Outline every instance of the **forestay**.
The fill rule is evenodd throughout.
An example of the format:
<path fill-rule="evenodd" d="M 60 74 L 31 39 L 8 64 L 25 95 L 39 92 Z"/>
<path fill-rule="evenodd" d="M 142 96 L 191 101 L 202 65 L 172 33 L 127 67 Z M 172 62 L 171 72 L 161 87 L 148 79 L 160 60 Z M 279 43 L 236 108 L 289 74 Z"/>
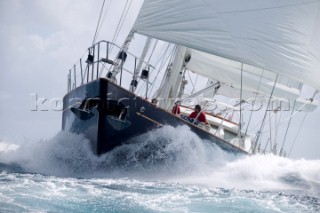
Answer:
<path fill-rule="evenodd" d="M 225 0 L 206 0 L 196 1 L 174 0 L 145 0 L 138 17 L 134 25 L 133 30 L 141 34 L 178 44 L 226 58 L 242 62 L 275 72 L 320 89 L 320 0 L 314 0 Z"/>

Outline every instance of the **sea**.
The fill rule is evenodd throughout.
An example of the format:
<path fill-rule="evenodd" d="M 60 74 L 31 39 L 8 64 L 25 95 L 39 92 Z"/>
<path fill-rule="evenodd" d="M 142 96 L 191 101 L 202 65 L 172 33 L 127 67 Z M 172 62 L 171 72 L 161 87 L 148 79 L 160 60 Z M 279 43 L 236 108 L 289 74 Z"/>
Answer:
<path fill-rule="evenodd" d="M 16 142 L 1 140 L 0 145 L 0 212 L 135 212 L 139 213 L 148 212 L 240 212 L 282 212 L 295 213 L 320 212 L 320 160 L 293 159 L 280 157 L 269 154 L 263 155 L 237 155 L 226 152 L 208 141 L 201 139 L 185 126 L 175 127 L 165 126 L 131 139 L 121 146 L 104 155 L 96 156 L 91 151 L 89 141 L 83 136 L 59 131 L 53 138 L 39 141 L 24 141 Z"/>

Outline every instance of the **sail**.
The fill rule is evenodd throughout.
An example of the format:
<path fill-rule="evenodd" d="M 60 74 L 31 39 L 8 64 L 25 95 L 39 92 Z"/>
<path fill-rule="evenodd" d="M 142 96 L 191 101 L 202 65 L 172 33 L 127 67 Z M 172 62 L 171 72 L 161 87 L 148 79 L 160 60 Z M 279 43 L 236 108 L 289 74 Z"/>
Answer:
<path fill-rule="evenodd" d="M 214 80 L 219 81 L 222 87 L 218 90 L 231 91 L 222 88 L 225 87 L 230 87 L 238 90 L 237 97 L 240 97 L 241 80 L 243 85 L 241 90 L 251 92 L 251 96 L 244 98 L 253 98 L 257 92 L 261 95 L 266 97 L 270 96 L 272 90 L 274 90 L 273 95 L 276 97 L 285 97 L 289 100 L 294 100 L 300 96 L 300 90 L 278 82 L 274 85 L 276 75 L 275 74 L 259 68 L 240 63 L 235 61 L 229 60 L 206 53 L 199 51 L 191 50 L 191 59 L 185 67 L 190 70 Z M 234 92 L 232 92 L 232 96 L 229 96 L 228 92 L 222 95 L 229 97 L 233 97 Z M 221 95 L 221 91 L 219 91 Z"/>
<path fill-rule="evenodd" d="M 238 99 L 240 98 L 241 84 L 241 77 L 243 82 L 241 96 L 247 103 L 253 103 L 260 104 L 267 103 L 272 92 L 272 108 L 277 109 L 280 107 L 284 110 L 290 110 L 290 106 L 294 106 L 295 110 L 310 112 L 316 109 L 318 102 L 314 101 L 306 100 L 299 98 L 300 94 L 300 85 L 298 82 L 285 77 L 278 78 L 276 84 L 274 84 L 275 78 L 275 74 L 266 70 L 256 67 L 248 65 L 195 50 L 188 50 L 191 54 L 191 59 L 186 65 L 187 69 L 206 77 L 210 79 L 214 79 L 214 81 L 211 80 L 211 86 L 215 82 L 219 81 L 219 87 L 216 92 L 214 88 L 210 91 L 204 94 L 205 97 L 213 97 L 213 95 L 222 95 L 226 97 Z M 241 68 L 242 70 L 242 77 L 241 74 Z"/>
<path fill-rule="evenodd" d="M 307 84 L 319 90 L 320 88 L 320 0 L 314 0 L 241 0 L 208 0 L 196 1 L 174 0 L 145 0 L 133 28 L 138 33 L 185 46 L 208 53 L 259 67 L 294 79 Z"/>

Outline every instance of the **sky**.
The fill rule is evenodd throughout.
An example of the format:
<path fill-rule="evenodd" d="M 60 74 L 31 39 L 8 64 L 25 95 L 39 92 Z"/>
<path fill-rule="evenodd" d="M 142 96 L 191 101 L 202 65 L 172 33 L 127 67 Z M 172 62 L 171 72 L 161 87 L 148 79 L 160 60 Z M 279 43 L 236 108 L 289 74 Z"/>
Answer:
<path fill-rule="evenodd" d="M 13 143 L 33 141 L 52 138 L 61 128 L 61 121 L 62 113 L 55 105 L 55 100 L 61 100 L 67 91 L 67 77 L 68 71 L 75 62 L 86 53 L 87 49 L 92 43 L 103 0 L 31 0 L 27 1 L 19 0 L 0 0 L 0 50 L 1 54 L 0 85 L 0 139 Z M 319 128 L 320 110 L 319 109 L 308 115 L 302 127 L 291 156 L 293 158 L 320 159 L 320 141 L 318 135 Z M 105 8 L 111 4 L 110 8 L 100 30 L 97 40 L 112 40 L 126 0 L 105 0 Z M 135 0 L 132 5 L 116 43 L 121 45 L 128 33 L 134 21 L 142 2 Z M 294 125 L 289 134 L 292 140 L 299 128 L 298 123 Z M 45 103 L 35 108 L 36 100 L 42 99 L 46 99 Z M 301 120 L 302 116 L 298 115 L 296 120 Z"/>

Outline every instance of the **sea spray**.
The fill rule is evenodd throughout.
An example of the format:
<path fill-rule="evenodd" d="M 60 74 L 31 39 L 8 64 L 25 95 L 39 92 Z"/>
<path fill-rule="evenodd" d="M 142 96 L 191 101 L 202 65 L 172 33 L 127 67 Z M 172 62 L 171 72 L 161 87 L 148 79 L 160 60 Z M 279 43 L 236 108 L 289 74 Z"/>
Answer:
<path fill-rule="evenodd" d="M 214 187 L 233 188 L 246 190 L 273 191 L 283 191 L 304 194 L 307 190 L 310 195 L 320 197 L 320 160 L 306 160 L 302 159 L 298 160 L 294 160 L 280 157 L 269 154 L 267 155 L 259 155 L 240 157 L 232 161 L 227 162 L 223 165 L 216 167 L 210 171 L 206 172 L 203 171 L 203 176 L 198 175 L 194 176 L 184 177 L 176 181 L 186 184 L 204 185 Z"/>
<path fill-rule="evenodd" d="M 207 141 L 203 141 L 199 138 L 186 126 L 181 126 L 176 128 L 169 126 L 164 127 L 133 138 L 126 143 L 105 154 L 98 156 L 94 155 L 90 147 L 90 142 L 83 136 L 65 132 L 60 132 L 52 139 L 33 142 L 23 143 L 17 149 L 3 153 L 0 157 L 0 162 L 8 164 L 14 163 L 18 164 L 30 172 L 60 176 L 85 177 L 99 174 L 108 177 L 116 172 L 119 176 L 120 171 L 126 175 L 135 175 L 138 177 L 152 175 L 156 177 L 164 173 L 164 176 L 179 174 L 186 174 L 196 172 L 199 165 L 211 167 L 215 165 L 223 164 L 229 158 L 235 158 L 235 156 L 224 152 L 213 144 Z"/>
<path fill-rule="evenodd" d="M 60 132 L 52 139 L 20 144 L 19 148 L 7 150 L 0 153 L 0 162 L 4 165 L 12 165 L 21 167 L 25 173 L 36 173 L 64 177 L 89 178 L 127 178 L 144 181 L 162 181 L 170 183 L 179 183 L 191 185 L 200 185 L 210 187 L 222 187 L 228 189 L 232 189 L 268 191 L 282 191 L 298 193 L 307 193 L 313 196 L 320 197 L 320 160 L 296 160 L 275 156 L 270 154 L 264 155 L 235 155 L 224 151 L 209 141 L 202 140 L 186 126 L 173 127 L 165 126 L 133 138 L 126 143 L 105 154 L 98 156 L 94 155 L 90 147 L 90 142 L 83 136 L 65 132 Z"/>

